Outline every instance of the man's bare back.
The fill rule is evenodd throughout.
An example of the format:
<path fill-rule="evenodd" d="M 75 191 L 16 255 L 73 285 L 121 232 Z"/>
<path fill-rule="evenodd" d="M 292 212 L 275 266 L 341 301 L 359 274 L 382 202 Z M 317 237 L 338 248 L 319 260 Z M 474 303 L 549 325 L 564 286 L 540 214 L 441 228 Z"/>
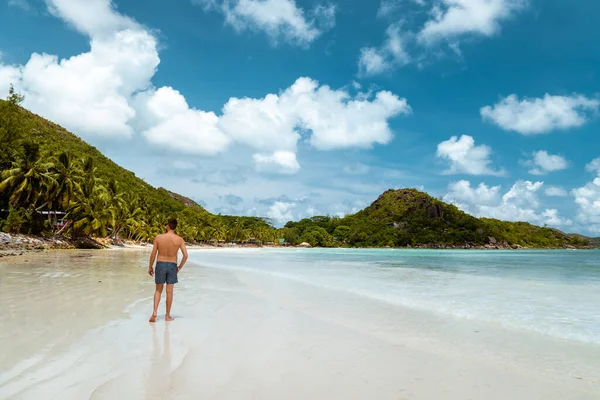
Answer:
<path fill-rule="evenodd" d="M 177 263 L 178 255 L 179 250 L 182 249 L 182 245 L 185 249 L 185 244 L 183 239 L 179 236 L 171 232 L 159 235 L 155 239 L 155 244 L 157 248 L 158 256 L 157 262 L 172 262 Z"/>
<path fill-rule="evenodd" d="M 166 311 L 165 320 L 172 321 L 173 319 L 170 314 L 173 297 L 173 292 L 174 284 L 178 282 L 178 275 L 187 260 L 188 256 L 184 240 L 174 232 L 177 226 L 177 221 L 173 219 L 165 226 L 167 233 L 159 235 L 155 238 L 150 260 L 148 271 L 149 275 L 154 276 L 155 280 L 156 288 L 154 296 L 154 310 L 149 322 L 155 322 L 158 308 L 164 285 L 167 284 L 167 290 Z M 179 249 L 182 251 L 183 257 L 180 264 L 177 265 Z M 156 269 L 153 268 L 156 260 Z"/>

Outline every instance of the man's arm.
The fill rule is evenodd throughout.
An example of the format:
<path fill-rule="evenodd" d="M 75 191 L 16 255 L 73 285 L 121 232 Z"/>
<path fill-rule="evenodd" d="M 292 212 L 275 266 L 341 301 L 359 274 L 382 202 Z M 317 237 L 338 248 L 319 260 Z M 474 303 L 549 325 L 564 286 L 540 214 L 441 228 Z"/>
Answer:
<path fill-rule="evenodd" d="M 150 276 L 154 276 L 154 272 L 153 267 L 156 259 L 158 248 L 157 243 L 157 239 L 155 238 L 151 255 L 150 256 L 150 261 L 148 269 L 148 273 Z"/>
<path fill-rule="evenodd" d="M 183 256 L 183 257 L 180 264 L 177 269 L 178 272 L 182 269 L 184 265 L 188 258 L 188 255 L 184 240 L 183 239 L 180 248 L 182 252 Z"/>

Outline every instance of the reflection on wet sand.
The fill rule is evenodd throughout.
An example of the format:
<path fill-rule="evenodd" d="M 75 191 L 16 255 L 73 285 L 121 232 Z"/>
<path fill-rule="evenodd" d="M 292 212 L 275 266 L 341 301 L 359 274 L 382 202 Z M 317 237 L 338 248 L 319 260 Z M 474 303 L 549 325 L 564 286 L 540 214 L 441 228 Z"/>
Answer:
<path fill-rule="evenodd" d="M 150 362 L 150 370 L 148 376 L 147 397 L 150 398 L 158 393 L 167 393 L 171 385 L 172 361 L 171 350 L 170 327 L 170 323 L 159 324 L 163 326 L 158 328 L 156 323 L 149 323 L 152 331 L 152 356 Z M 159 341 L 158 334 L 158 330 L 162 331 L 162 347 Z"/>

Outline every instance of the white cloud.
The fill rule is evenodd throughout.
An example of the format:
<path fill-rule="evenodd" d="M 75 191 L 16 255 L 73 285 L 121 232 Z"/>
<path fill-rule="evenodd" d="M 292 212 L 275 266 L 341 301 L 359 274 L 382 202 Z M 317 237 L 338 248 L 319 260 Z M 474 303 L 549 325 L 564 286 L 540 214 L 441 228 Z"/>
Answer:
<path fill-rule="evenodd" d="M 588 183 L 584 186 L 573 190 L 572 194 L 578 207 L 578 211 L 576 219 L 589 231 L 596 234 L 600 233 L 600 177 L 596 177 L 593 181 Z"/>
<path fill-rule="evenodd" d="M 401 34 L 398 27 L 412 21 L 411 14 L 422 16 L 419 12 L 409 11 L 407 4 L 408 0 L 382 0 L 377 14 L 379 18 L 389 19 L 402 9 L 402 19 L 389 26 L 384 44 L 379 48 L 370 46 L 361 49 L 359 60 L 359 75 L 374 75 L 387 72 L 394 68 L 406 65 L 416 59 L 419 66 L 430 57 L 438 58 L 446 52 L 439 46 L 442 45 L 462 59 L 460 42 L 463 37 L 468 35 L 472 36 L 476 35 L 490 37 L 499 32 L 501 22 L 510 18 L 527 5 L 529 0 L 436 0 L 428 11 L 428 15 L 424 24 L 414 31 L 407 31 Z M 427 6 L 425 0 L 409 0 L 414 4 L 421 7 Z M 407 51 L 408 46 L 412 46 L 412 52 Z M 418 51 L 422 54 L 418 55 L 411 54 Z"/>
<path fill-rule="evenodd" d="M 331 192 L 331 187 L 325 188 L 318 192 L 320 193 L 310 192 L 311 188 L 305 187 L 297 181 L 282 180 L 277 187 L 271 187 L 271 189 L 279 190 L 294 194 L 292 196 L 284 195 L 276 195 L 267 198 L 255 197 L 254 202 L 259 210 L 261 215 L 276 219 L 278 224 L 284 223 L 290 220 L 298 220 L 312 217 L 316 215 L 336 215 L 343 216 L 350 213 L 355 213 L 360 210 L 373 201 L 377 194 L 372 193 L 364 197 L 359 197 L 355 194 L 350 194 L 345 191 L 339 191 L 335 189 Z M 281 185 L 289 185 L 289 188 L 281 188 Z"/>
<path fill-rule="evenodd" d="M 597 175 L 592 181 L 581 187 L 574 189 L 571 193 L 574 198 L 578 210 L 576 220 L 589 232 L 596 235 L 600 234 L 600 158 L 596 158 L 586 165 L 586 170 Z"/>
<path fill-rule="evenodd" d="M 254 154 L 253 157 L 256 167 L 259 172 L 269 172 L 283 174 L 294 174 L 300 169 L 300 165 L 297 160 L 295 152 L 283 151 L 277 151 L 271 154 Z"/>
<path fill-rule="evenodd" d="M 496 34 L 500 28 L 500 21 L 510 18 L 515 12 L 523 8 L 526 4 L 526 0 L 443 0 L 432 7 L 430 14 L 431 18 L 426 23 L 418 35 L 418 40 L 423 43 L 430 43 L 457 37 L 467 34 L 475 34 L 489 36 Z"/>
<path fill-rule="evenodd" d="M 357 147 L 366 148 L 376 143 L 385 144 L 391 140 L 392 134 L 387 121 L 396 115 L 410 113 L 411 109 L 405 100 L 385 91 L 378 92 L 372 99 L 363 93 L 352 96 L 345 90 L 334 90 L 309 78 L 299 78 L 293 85 L 279 94 L 270 94 L 261 99 L 243 98 L 231 98 L 224 106 L 221 115 L 190 109 L 182 95 L 170 88 L 160 88 L 146 102 L 145 107 L 148 121 L 154 119 L 153 127 L 144 132 L 144 136 L 154 143 L 184 152 L 202 154 L 215 154 L 226 149 L 232 141 L 260 150 L 260 154 L 254 159 L 265 171 L 267 165 L 284 165 L 287 172 L 295 171 L 298 162 L 291 162 L 289 154 L 294 153 L 302 131 L 314 147 L 323 150 Z M 264 152 L 276 152 L 267 157 Z"/>
<path fill-rule="evenodd" d="M 312 206 L 310 206 L 306 209 L 305 214 L 309 218 L 313 217 L 317 215 L 318 215 L 318 210 Z"/>
<path fill-rule="evenodd" d="M 377 48 L 371 47 L 365 47 L 360 50 L 359 67 L 359 73 L 362 75 L 374 75 L 385 72 L 391 69 L 392 65 L 386 58 L 386 53 Z"/>
<path fill-rule="evenodd" d="M 558 227 L 563 225 L 568 226 L 572 225 L 572 221 L 564 219 L 560 217 L 557 209 L 545 209 L 541 214 L 542 221 L 549 226 L 556 226 Z"/>
<path fill-rule="evenodd" d="M 24 66 L 12 66 L 0 65 L 0 89 L 4 91 L 11 82 L 25 97 L 24 106 L 29 109 L 50 119 L 83 136 L 130 137 L 133 133 L 130 123 L 137 113 L 131 104 L 134 94 L 151 86 L 151 79 L 160 61 L 158 56 L 156 39 L 146 30 L 132 20 L 115 12 L 109 0 L 94 0 L 84 3 L 73 0 L 48 0 L 48 5 L 52 12 L 71 24 L 81 32 L 90 36 L 90 51 L 60 61 L 57 56 L 34 53 Z"/>
<path fill-rule="evenodd" d="M 57 57 L 45 54 L 33 54 L 28 62 L 22 69 L 21 81 L 16 83 L 25 96 L 24 106 L 64 125 L 69 129 L 84 135 L 119 136 L 130 137 L 133 132 L 128 122 L 135 116 L 135 111 L 129 103 L 132 95 L 137 90 L 142 90 L 150 85 L 150 80 L 159 61 L 156 51 L 154 38 L 145 32 L 125 30 L 104 39 L 92 39 L 90 52 L 59 61 Z"/>
<path fill-rule="evenodd" d="M 589 163 L 586 166 L 586 170 L 589 172 L 594 172 L 599 175 L 600 175 L 600 157 L 593 160 Z"/>
<path fill-rule="evenodd" d="M 141 26 L 132 19 L 122 15 L 116 11 L 112 0 L 46 0 L 47 5 L 50 12 L 70 24 L 82 33 L 92 37 L 94 37 L 105 34 L 111 34 L 115 32 L 129 29 L 142 30 Z"/>
<path fill-rule="evenodd" d="M 464 180 L 449 184 L 448 193 L 443 197 L 444 201 L 454 204 L 464 211 L 478 217 L 484 217 L 512 221 L 523 221 L 541 225 L 545 224 L 556 227 L 573 225 L 571 220 L 560 217 L 556 209 L 546 209 L 540 210 L 540 204 L 537 194 L 543 186 L 543 182 L 517 181 L 508 192 L 502 194 L 499 186 L 490 187 L 483 183 L 476 188 L 472 188 L 470 182 Z"/>
<path fill-rule="evenodd" d="M 569 164 L 565 158 L 559 155 L 551 155 L 546 151 L 542 150 L 533 153 L 533 159 L 527 163 L 533 167 L 528 172 L 534 175 L 544 175 L 551 172 L 567 169 Z"/>
<path fill-rule="evenodd" d="M 15 67 L 1 64 L 2 59 L 0 56 L 0 98 L 6 98 L 11 83 L 18 85 L 21 75 L 21 70 L 19 67 Z M 17 86 L 17 91 L 20 88 Z"/>
<path fill-rule="evenodd" d="M 336 216 L 342 218 L 350 214 L 354 214 L 365 208 L 368 205 L 365 201 L 357 199 L 352 200 L 348 200 L 340 202 L 333 202 L 327 205 L 323 204 L 316 206 L 311 204 L 306 210 L 298 212 L 297 218 L 309 218 L 318 215 L 325 215 Z"/>
<path fill-rule="evenodd" d="M 388 71 L 397 66 L 402 66 L 411 62 L 411 58 L 406 49 L 408 35 L 403 35 L 398 25 L 390 25 L 386 32 L 386 38 L 383 45 L 379 48 L 368 47 L 362 48 L 359 60 L 359 74 L 368 76 L 382 73 Z"/>
<path fill-rule="evenodd" d="M 8 5 L 11 6 L 19 8 L 26 12 L 34 12 L 34 9 L 28 0 L 8 0 Z"/>
<path fill-rule="evenodd" d="M 401 10 L 402 6 L 407 2 L 411 2 L 416 4 L 420 6 L 424 6 L 426 4 L 425 0 L 381 0 L 380 6 L 377 13 L 377 17 L 380 18 L 390 17 L 394 15 L 397 11 Z"/>
<path fill-rule="evenodd" d="M 564 130 L 582 126 L 588 121 L 590 112 L 597 111 L 600 106 L 600 101 L 576 94 L 571 96 L 555 96 L 547 94 L 542 98 L 528 98 L 521 100 L 514 94 L 503 99 L 496 105 L 483 107 L 480 111 L 483 119 L 493 122 L 505 130 L 515 131 L 525 135 L 543 134 L 560 129 Z"/>
<path fill-rule="evenodd" d="M 499 199 L 501 186 L 495 186 L 491 187 L 481 182 L 477 188 L 471 188 L 470 181 L 462 180 L 450 184 L 449 188 L 449 192 L 444 198 L 445 201 L 450 201 L 456 204 L 464 204 L 465 208 L 472 204 L 488 205 L 496 203 Z"/>
<path fill-rule="evenodd" d="M 288 203 L 293 203 L 297 205 L 304 205 L 310 202 L 313 197 L 319 197 L 312 193 L 308 195 L 297 196 L 291 197 L 287 195 L 283 194 L 276 197 L 262 198 L 255 198 L 255 202 L 262 204 L 269 205 L 269 206 L 277 202 Z"/>
<path fill-rule="evenodd" d="M 545 190 L 545 195 L 551 197 L 564 197 L 568 196 L 568 192 L 562 188 L 561 187 L 551 186 L 547 186 Z"/>
<path fill-rule="evenodd" d="M 292 209 L 297 205 L 294 203 L 275 202 L 269 209 L 266 214 L 268 218 L 269 218 L 280 224 L 295 219 L 292 213 Z"/>
<path fill-rule="evenodd" d="M 232 98 L 223 106 L 223 114 L 220 118 L 219 126 L 238 142 L 263 150 L 281 150 L 294 151 L 300 136 L 296 129 L 298 124 L 297 105 L 297 100 L 294 89 L 289 89 L 280 95 L 270 94 L 261 99 L 242 98 L 244 99 Z"/>
<path fill-rule="evenodd" d="M 366 149 L 376 143 L 385 144 L 391 140 L 392 133 L 387 120 L 401 114 L 408 114 L 411 110 L 406 100 L 386 91 L 351 94 L 345 89 L 336 90 L 308 78 L 300 78 L 291 86 L 278 94 L 270 94 L 261 99 L 232 98 L 224 106 L 221 115 L 191 108 L 181 93 L 170 87 L 154 88 L 151 81 L 159 62 L 156 38 L 145 28 L 133 20 L 118 13 L 110 0 L 91 0 L 85 3 L 75 0 L 48 0 L 48 6 L 52 13 L 90 37 L 90 51 L 65 59 L 60 59 L 56 56 L 34 53 L 25 66 L 0 65 L 0 90 L 6 93 L 11 82 L 25 97 L 24 106 L 82 136 L 97 136 L 128 139 L 137 130 L 154 145 L 180 152 L 203 155 L 213 155 L 224 151 L 234 142 L 259 150 L 260 165 L 281 164 L 289 173 L 298 166 L 289 157 L 282 160 L 281 155 L 296 151 L 297 142 L 304 136 L 312 146 L 322 150 L 357 147 Z M 259 7 L 263 6 L 241 1 L 231 7 Z M 313 15 L 328 13 L 321 5 Z M 273 6 L 293 4 L 273 2 Z"/>
<path fill-rule="evenodd" d="M 386 32 L 387 34 L 387 40 L 385 44 L 386 48 L 392 56 L 394 60 L 397 64 L 405 64 L 411 62 L 410 57 L 405 49 L 405 45 L 400 26 L 389 26 Z"/>
<path fill-rule="evenodd" d="M 213 155 L 226 150 L 232 140 L 218 128 L 219 118 L 212 112 L 206 112 L 189 108 L 185 98 L 177 91 L 169 87 L 163 87 L 154 92 L 147 100 L 146 105 L 148 113 L 154 117 L 154 122 L 150 128 L 141 133 L 152 144 L 185 153 L 204 155 Z"/>
<path fill-rule="evenodd" d="M 241 32 L 249 30 L 258 30 L 263 31 L 276 43 L 282 38 L 290 43 L 307 46 L 325 32 L 335 26 L 335 18 L 336 8 L 332 5 L 318 5 L 307 13 L 303 9 L 298 7 L 295 0 L 194 0 L 194 2 L 204 5 L 206 9 L 215 9 L 221 11 L 225 17 L 225 22 L 233 27 L 236 31 Z"/>
<path fill-rule="evenodd" d="M 334 90 L 309 78 L 299 78 L 293 85 L 278 95 L 271 94 L 262 99 L 231 99 L 224 107 L 219 127 L 235 140 L 262 150 L 277 150 L 294 151 L 301 132 L 307 133 L 310 144 L 319 149 L 326 150 L 357 147 L 366 149 L 376 143 L 385 144 L 391 140 L 392 136 L 387 120 L 401 114 L 407 114 L 412 111 L 406 100 L 386 91 L 377 92 L 372 100 L 360 93 L 353 98 L 345 89 Z"/>
<path fill-rule="evenodd" d="M 535 182 L 518 180 L 511 188 L 508 192 L 502 196 L 503 203 L 510 204 L 521 207 L 530 207 L 537 208 L 539 204 L 537 196 L 537 191 L 541 189 L 543 185 L 543 182 Z"/>
<path fill-rule="evenodd" d="M 398 0 L 382 0 L 379 7 L 377 14 L 377 17 L 381 18 L 385 17 L 394 12 L 398 9 L 399 5 L 400 5 Z"/>
<path fill-rule="evenodd" d="M 311 130 L 310 143 L 315 147 L 322 150 L 329 150 L 343 148 L 368 148 L 375 144 L 386 144 L 390 142 L 393 136 L 387 120 L 399 115 L 409 115 L 412 111 L 406 100 L 388 91 L 381 91 L 375 94 L 374 99 L 357 98 L 353 99 L 347 92 L 340 90 L 332 90 L 327 86 L 323 86 L 317 90 L 310 91 L 308 96 L 302 96 L 303 107 L 300 108 L 300 118 L 302 122 L 302 128 Z"/>
<path fill-rule="evenodd" d="M 485 145 L 476 146 L 473 137 L 466 135 L 462 135 L 460 139 L 456 136 L 451 137 L 449 140 L 439 143 L 437 147 L 437 157 L 447 160 L 450 164 L 450 168 L 443 173 L 448 174 L 456 174 L 463 173 L 471 175 L 494 175 L 499 176 L 504 174 L 503 170 L 496 170 L 490 167 L 492 153 L 491 148 Z"/>

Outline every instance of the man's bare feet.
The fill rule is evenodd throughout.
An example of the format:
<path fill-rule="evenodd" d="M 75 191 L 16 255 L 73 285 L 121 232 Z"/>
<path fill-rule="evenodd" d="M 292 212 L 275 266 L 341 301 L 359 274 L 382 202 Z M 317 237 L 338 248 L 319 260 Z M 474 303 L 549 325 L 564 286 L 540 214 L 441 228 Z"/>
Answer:
<path fill-rule="evenodd" d="M 174 318 L 170 316 L 166 316 L 165 319 L 165 321 L 173 321 L 174 319 Z"/>
<path fill-rule="evenodd" d="M 157 315 L 155 314 L 153 314 L 149 320 L 149 322 L 154 323 L 156 320 Z"/>

